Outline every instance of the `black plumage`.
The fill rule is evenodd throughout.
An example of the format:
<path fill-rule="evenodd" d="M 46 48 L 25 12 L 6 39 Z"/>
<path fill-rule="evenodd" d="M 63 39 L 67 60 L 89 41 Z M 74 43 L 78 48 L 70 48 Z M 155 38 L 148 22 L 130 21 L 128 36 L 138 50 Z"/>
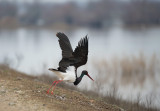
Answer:
<path fill-rule="evenodd" d="M 59 32 L 55 35 L 59 38 L 59 44 L 61 48 L 62 52 L 62 58 L 60 62 L 59 61 L 59 65 L 58 70 L 64 72 L 66 72 L 67 67 L 72 66 L 76 67 L 75 68 L 76 77 L 77 79 L 77 69 L 78 67 L 83 65 L 86 64 L 88 57 L 88 39 L 87 35 L 78 42 L 78 46 L 76 47 L 74 51 L 73 51 L 72 47 L 68 38 L 64 33 Z"/>

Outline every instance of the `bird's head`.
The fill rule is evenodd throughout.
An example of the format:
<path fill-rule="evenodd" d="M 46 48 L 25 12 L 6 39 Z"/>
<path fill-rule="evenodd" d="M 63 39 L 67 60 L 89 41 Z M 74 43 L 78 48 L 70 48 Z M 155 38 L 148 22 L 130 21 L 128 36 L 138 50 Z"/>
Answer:
<path fill-rule="evenodd" d="M 83 69 L 82 74 L 86 75 L 93 81 L 94 81 L 88 73 L 88 71 L 84 70 Z"/>

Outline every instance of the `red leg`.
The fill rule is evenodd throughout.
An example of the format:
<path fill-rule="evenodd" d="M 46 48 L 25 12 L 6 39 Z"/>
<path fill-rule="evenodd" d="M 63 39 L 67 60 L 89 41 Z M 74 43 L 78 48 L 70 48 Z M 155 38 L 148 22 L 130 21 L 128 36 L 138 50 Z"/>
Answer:
<path fill-rule="evenodd" d="M 60 80 L 56 81 L 56 83 L 52 91 L 51 90 L 51 94 L 53 94 L 54 90 L 55 89 L 57 84 L 63 81 L 64 80 Z"/>
<path fill-rule="evenodd" d="M 58 81 L 54 81 L 51 86 L 47 91 L 47 95 L 48 94 L 50 89 L 51 89 L 55 82 L 56 83 Z"/>

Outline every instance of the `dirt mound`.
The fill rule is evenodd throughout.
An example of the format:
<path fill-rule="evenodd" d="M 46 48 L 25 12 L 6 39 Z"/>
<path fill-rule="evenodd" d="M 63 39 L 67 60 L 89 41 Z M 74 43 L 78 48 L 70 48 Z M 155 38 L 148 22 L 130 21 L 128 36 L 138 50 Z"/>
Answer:
<path fill-rule="evenodd" d="M 60 87 L 56 87 L 56 89 L 54 93 L 54 95 L 49 94 L 46 94 L 46 90 L 48 89 L 50 85 L 38 80 L 36 77 L 34 77 L 23 74 L 4 66 L 0 66 L 0 111 L 51 111 L 67 111 L 65 110 L 72 111 L 99 111 L 97 110 L 104 111 L 121 111 L 122 109 L 116 106 L 108 104 L 101 100 L 89 97 L 77 91 L 72 90 L 68 90 Z"/>

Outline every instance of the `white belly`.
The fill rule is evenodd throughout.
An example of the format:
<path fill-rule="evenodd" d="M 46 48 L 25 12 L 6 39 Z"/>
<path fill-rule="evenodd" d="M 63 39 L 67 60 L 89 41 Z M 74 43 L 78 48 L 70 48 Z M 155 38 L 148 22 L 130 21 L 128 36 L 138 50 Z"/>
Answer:
<path fill-rule="evenodd" d="M 54 72 L 58 77 L 59 79 L 67 82 L 71 82 L 71 83 L 75 82 L 76 78 L 75 71 L 73 70 L 67 70 L 66 73 L 60 72 L 58 71 L 54 71 Z"/>

